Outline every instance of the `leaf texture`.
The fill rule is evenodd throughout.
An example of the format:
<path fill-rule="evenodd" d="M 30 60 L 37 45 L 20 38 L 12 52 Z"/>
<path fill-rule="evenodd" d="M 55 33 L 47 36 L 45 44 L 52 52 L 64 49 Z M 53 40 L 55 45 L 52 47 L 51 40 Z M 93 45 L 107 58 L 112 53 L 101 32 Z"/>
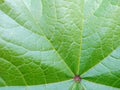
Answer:
<path fill-rule="evenodd" d="M 120 0 L 0 0 L 0 90 L 120 90 Z M 82 78 L 80 82 L 76 82 L 74 79 L 75 76 L 79 76 Z"/>

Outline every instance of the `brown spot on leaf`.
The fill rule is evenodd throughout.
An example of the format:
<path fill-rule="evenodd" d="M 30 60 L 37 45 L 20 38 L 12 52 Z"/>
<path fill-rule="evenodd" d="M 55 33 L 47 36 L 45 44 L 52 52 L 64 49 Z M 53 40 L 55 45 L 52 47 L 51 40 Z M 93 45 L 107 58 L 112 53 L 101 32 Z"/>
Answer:
<path fill-rule="evenodd" d="M 75 76 L 74 79 L 75 82 L 80 82 L 81 81 L 81 77 L 79 76 Z"/>

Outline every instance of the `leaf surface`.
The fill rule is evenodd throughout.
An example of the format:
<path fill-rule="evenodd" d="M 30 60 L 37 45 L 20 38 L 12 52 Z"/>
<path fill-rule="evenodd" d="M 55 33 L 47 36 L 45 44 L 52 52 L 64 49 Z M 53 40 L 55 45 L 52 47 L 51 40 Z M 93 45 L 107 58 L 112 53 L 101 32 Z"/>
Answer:
<path fill-rule="evenodd" d="M 97 90 L 120 90 L 120 0 L 0 0 L 0 90 Z M 79 83 L 74 80 L 75 76 L 80 76 L 81 79 Z"/>

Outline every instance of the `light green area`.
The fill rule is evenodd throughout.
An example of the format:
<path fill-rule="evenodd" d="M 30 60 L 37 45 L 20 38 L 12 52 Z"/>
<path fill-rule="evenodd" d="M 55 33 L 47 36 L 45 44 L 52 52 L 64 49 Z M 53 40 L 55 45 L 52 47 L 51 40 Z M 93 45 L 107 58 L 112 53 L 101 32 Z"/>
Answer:
<path fill-rule="evenodd" d="M 0 90 L 120 90 L 120 0 L 4 0 L 0 0 Z M 79 75 L 82 77 L 82 81 L 80 83 L 76 83 L 73 79 L 75 75 Z"/>
<path fill-rule="evenodd" d="M 0 0 L 0 4 L 4 3 L 5 0 Z"/>

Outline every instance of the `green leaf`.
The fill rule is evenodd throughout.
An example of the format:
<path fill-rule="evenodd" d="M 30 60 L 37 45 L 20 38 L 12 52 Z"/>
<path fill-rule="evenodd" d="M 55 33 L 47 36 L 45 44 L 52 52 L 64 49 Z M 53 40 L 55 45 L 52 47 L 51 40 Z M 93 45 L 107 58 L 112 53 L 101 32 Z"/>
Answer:
<path fill-rule="evenodd" d="M 0 0 L 0 4 L 4 3 L 4 0 Z"/>
<path fill-rule="evenodd" d="M 120 90 L 120 0 L 0 0 L 0 90 Z"/>

